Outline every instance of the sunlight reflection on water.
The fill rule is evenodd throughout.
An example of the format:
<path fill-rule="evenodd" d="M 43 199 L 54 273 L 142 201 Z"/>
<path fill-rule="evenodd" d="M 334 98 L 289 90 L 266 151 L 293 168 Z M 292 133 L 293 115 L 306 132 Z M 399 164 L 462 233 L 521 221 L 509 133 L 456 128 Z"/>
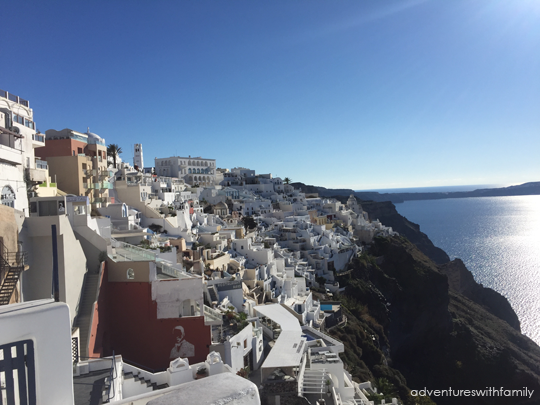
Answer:
<path fill-rule="evenodd" d="M 507 297 L 520 319 L 522 332 L 540 345 L 540 196 L 527 196 L 495 197 L 416 201 L 409 201 L 396 205 L 397 211 L 411 221 L 419 224 L 422 232 L 426 233 L 435 245 L 446 251 L 451 259 L 461 258 L 478 282 L 499 292 Z"/>

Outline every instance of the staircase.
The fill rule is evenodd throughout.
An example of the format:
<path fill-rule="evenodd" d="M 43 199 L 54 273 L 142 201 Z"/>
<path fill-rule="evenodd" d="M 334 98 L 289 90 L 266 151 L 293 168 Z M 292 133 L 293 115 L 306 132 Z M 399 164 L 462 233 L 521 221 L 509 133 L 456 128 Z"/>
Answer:
<path fill-rule="evenodd" d="M 75 326 L 79 328 L 80 336 L 80 345 L 81 357 L 84 359 L 89 357 L 88 351 L 89 335 L 91 325 L 90 324 L 92 317 L 93 305 L 96 299 L 99 280 L 99 274 L 92 274 L 87 272 L 85 276 L 77 317 Z"/>
<path fill-rule="evenodd" d="M 0 279 L 1 283 L 0 290 L 0 305 L 5 305 L 9 304 L 12 295 L 19 280 L 21 272 L 29 268 L 26 264 L 27 260 L 27 256 L 26 252 L 8 252 L 4 245 L 0 243 Z"/>
<path fill-rule="evenodd" d="M 211 302 L 218 302 L 219 304 L 219 300 L 216 288 L 214 285 L 208 287 L 208 291 L 210 296 Z"/>
<path fill-rule="evenodd" d="M 152 383 L 149 379 L 145 379 L 141 374 L 135 374 L 132 372 L 127 372 L 122 375 L 124 376 L 123 383 L 123 389 L 125 397 L 131 396 L 138 395 L 149 392 L 162 389 L 169 387 L 169 385 L 165 383 L 166 384 L 157 385 L 157 383 Z"/>
<path fill-rule="evenodd" d="M 306 369 L 303 376 L 301 383 L 301 390 L 302 394 L 322 394 L 327 392 L 328 388 L 326 381 L 330 378 L 327 375 L 325 370 L 316 370 Z"/>

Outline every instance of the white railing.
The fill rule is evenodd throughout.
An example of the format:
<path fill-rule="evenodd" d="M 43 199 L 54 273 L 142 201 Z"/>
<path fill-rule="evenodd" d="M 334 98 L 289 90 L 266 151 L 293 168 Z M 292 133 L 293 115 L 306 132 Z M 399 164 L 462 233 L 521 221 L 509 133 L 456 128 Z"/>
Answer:
<path fill-rule="evenodd" d="M 303 382 L 304 376 L 305 371 L 307 356 L 305 352 L 302 357 L 300 368 L 300 371 L 297 378 L 298 384 L 298 396 L 302 396 L 303 391 L 303 387 L 304 381 Z"/>
<path fill-rule="evenodd" d="M 156 261 L 156 266 L 160 268 L 162 273 L 178 279 L 195 278 L 200 278 L 203 277 L 195 274 L 188 273 L 182 269 L 175 267 L 167 262 L 161 259 L 157 258 Z"/>
<path fill-rule="evenodd" d="M 148 260 L 155 261 L 157 257 L 155 253 L 147 250 L 124 242 L 118 241 L 111 237 L 111 243 L 113 248 L 116 248 L 116 255 L 121 256 L 126 260 L 133 261 L 140 260 L 141 257 Z"/>
<path fill-rule="evenodd" d="M 223 319 L 222 313 L 206 305 L 203 306 L 204 310 L 204 316 L 209 318 L 209 320 L 214 321 L 222 321 Z"/>

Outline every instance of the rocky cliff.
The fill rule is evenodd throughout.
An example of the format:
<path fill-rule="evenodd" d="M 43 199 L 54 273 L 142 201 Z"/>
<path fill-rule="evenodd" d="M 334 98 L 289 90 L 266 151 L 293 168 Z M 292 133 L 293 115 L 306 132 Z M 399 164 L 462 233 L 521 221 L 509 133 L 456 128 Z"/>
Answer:
<path fill-rule="evenodd" d="M 452 261 L 438 266 L 440 272 L 448 276 L 449 285 L 451 290 L 462 295 L 478 304 L 492 314 L 505 321 L 511 326 L 519 332 L 521 331 L 519 319 L 506 298 L 492 289 L 483 286 L 475 281 L 472 274 L 460 259 L 456 259 Z"/>
<path fill-rule="evenodd" d="M 351 262 L 351 272 L 337 278 L 347 288 L 341 298 L 348 315 L 347 327 L 332 329 L 333 333 L 345 343 L 347 349 L 344 358 L 354 376 L 377 382 L 398 394 L 405 404 L 425 403 L 478 405 L 489 404 L 540 404 L 540 347 L 520 333 L 517 317 L 504 297 L 477 284 L 460 260 L 437 265 L 405 237 L 389 238 L 377 238 L 372 245 L 371 252 Z M 534 391 L 532 398 L 516 397 L 431 397 L 432 402 L 412 397 L 409 390 L 419 390 L 425 387 L 429 389 L 480 390 L 490 387 L 521 390 L 525 387 Z"/>
<path fill-rule="evenodd" d="M 393 203 L 388 201 L 386 202 L 361 201 L 362 209 L 368 213 L 371 220 L 379 219 L 385 226 L 390 226 L 401 235 L 405 236 L 414 244 L 418 247 L 418 249 L 436 263 L 445 263 L 451 260 L 449 256 L 441 249 L 435 246 L 425 233 L 421 233 L 419 225 L 408 220 L 398 213 Z"/>

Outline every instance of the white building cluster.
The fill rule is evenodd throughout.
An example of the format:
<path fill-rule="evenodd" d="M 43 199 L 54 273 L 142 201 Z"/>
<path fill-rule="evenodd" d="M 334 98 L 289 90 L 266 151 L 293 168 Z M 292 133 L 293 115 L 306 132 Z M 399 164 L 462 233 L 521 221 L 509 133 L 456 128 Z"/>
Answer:
<path fill-rule="evenodd" d="M 109 403 L 160 404 L 167 398 L 176 398 L 187 404 L 217 403 L 260 404 L 259 391 L 269 400 L 279 404 L 280 387 L 315 404 L 324 396 L 328 404 L 369 404 L 366 394 L 372 392 L 370 383 L 355 384 L 339 357 L 345 346 L 324 332 L 344 321 L 338 302 L 327 303 L 316 300 L 312 288 L 330 294 L 340 290 L 335 276 L 348 269 L 349 262 L 377 235 L 395 235 L 392 229 L 370 219 L 352 195 L 345 205 L 336 200 L 309 196 L 270 174 L 258 175 L 248 168 L 217 169 L 216 160 L 190 156 L 155 159 L 155 170 L 143 170 L 142 144 L 135 144 L 134 167 L 122 162 L 118 167 L 103 168 L 96 163 L 106 164 L 104 141 L 85 152 L 85 143 L 72 134 L 50 144 L 68 148 L 66 154 L 74 163 L 74 176 L 57 184 L 50 181 L 47 162 L 39 160 L 39 147 L 46 147 L 46 137 L 36 132 L 32 112 L 27 101 L 0 90 L 0 184 L 3 205 L 0 209 L 3 268 L 0 297 L 7 296 L 0 308 L 0 325 L 2 358 L 14 350 L 36 368 L 5 370 L 3 375 L 14 376 L 19 388 L 7 385 L 8 404 L 14 395 L 40 397 L 43 404 L 73 403 L 89 379 L 102 374 L 103 391 Z M 159 351 L 160 341 L 152 341 L 151 332 L 170 340 L 171 330 L 179 336 L 171 351 L 167 369 L 156 373 L 126 360 L 135 357 L 153 363 L 146 353 Z M 105 357 L 105 336 L 126 352 Z M 51 280 L 55 281 L 57 302 L 49 301 Z M 63 157 L 49 146 L 47 153 L 58 163 Z M 136 300 L 125 306 L 118 296 L 126 300 L 136 295 Z M 162 332 L 157 331 L 167 322 L 175 326 Z M 235 374 L 251 378 L 256 384 Z"/>

